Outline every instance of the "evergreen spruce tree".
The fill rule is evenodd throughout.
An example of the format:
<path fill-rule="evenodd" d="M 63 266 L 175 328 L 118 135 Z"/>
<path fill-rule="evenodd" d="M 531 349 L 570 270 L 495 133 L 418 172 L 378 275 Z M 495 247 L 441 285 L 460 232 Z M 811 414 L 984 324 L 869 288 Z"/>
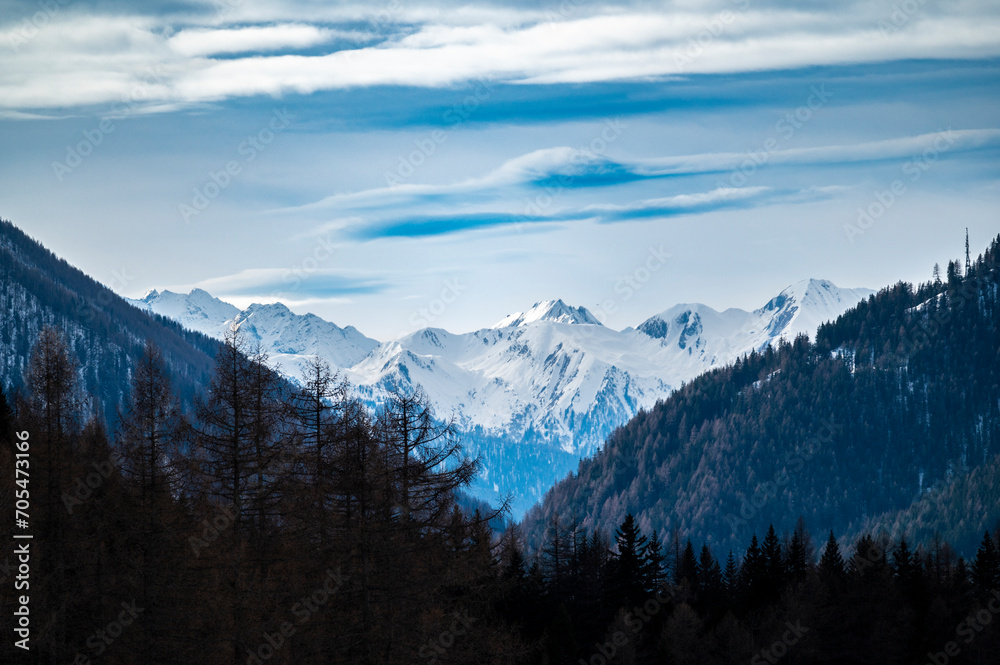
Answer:
<path fill-rule="evenodd" d="M 746 551 L 741 564 L 739 578 L 740 582 L 739 586 L 745 607 L 753 608 L 765 603 L 767 596 L 765 589 L 767 570 L 766 562 L 760 548 L 756 535 L 753 533 L 750 545 Z"/>
<path fill-rule="evenodd" d="M 845 574 L 845 564 L 838 544 L 832 530 L 831 530 L 822 556 L 819 563 L 818 570 L 822 581 L 830 587 L 838 586 Z"/>
<path fill-rule="evenodd" d="M 985 532 L 972 565 L 972 579 L 981 591 L 989 592 L 1000 588 L 1000 560 L 995 543 L 989 532 Z"/>
<path fill-rule="evenodd" d="M 699 576 L 699 565 L 692 542 L 688 538 L 683 551 L 678 566 L 678 578 L 676 583 L 681 584 L 685 579 L 690 585 L 693 591 L 698 588 Z"/>
<path fill-rule="evenodd" d="M 632 605 L 640 604 L 644 599 L 646 592 L 646 577 L 647 565 L 644 558 L 647 540 L 636 525 L 633 515 L 629 513 L 615 533 L 617 552 L 613 560 L 612 590 L 615 601 L 620 604 L 625 603 Z"/>
<path fill-rule="evenodd" d="M 665 557 L 662 551 L 662 544 L 659 538 L 656 530 L 654 530 L 644 550 L 643 563 L 643 568 L 646 588 L 647 592 L 652 593 L 664 583 L 665 579 L 665 574 L 664 565 Z"/>
<path fill-rule="evenodd" d="M 773 600 L 779 597 L 785 583 L 785 563 L 783 559 L 781 544 L 772 524 L 769 528 L 764 540 L 761 553 L 763 558 L 765 571 L 765 589 L 769 597 Z"/>
<path fill-rule="evenodd" d="M 793 533 L 791 541 L 789 545 L 786 557 L 788 578 L 793 583 L 801 583 L 806 579 L 810 566 L 810 562 L 807 557 L 806 546 L 798 529 Z"/>
<path fill-rule="evenodd" d="M 739 569 L 732 551 L 730 549 L 723 572 L 723 581 L 725 589 L 731 602 L 735 599 L 739 586 Z"/>

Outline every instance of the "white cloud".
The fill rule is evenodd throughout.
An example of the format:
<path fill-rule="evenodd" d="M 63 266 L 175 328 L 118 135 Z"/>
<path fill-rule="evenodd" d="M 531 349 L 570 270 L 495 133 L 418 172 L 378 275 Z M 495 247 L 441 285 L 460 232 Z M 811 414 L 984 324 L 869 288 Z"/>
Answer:
<path fill-rule="evenodd" d="M 287 24 L 268 26 L 255 26 L 231 29 L 192 29 L 184 30 L 170 37 L 167 42 L 171 49 L 184 56 L 201 56 L 225 53 L 241 53 L 280 50 L 287 48 L 308 48 L 331 40 L 338 37 L 359 38 L 361 34 L 323 29 L 311 25 Z"/>
<path fill-rule="evenodd" d="M 151 65 L 167 72 L 161 85 L 149 86 L 149 103 L 201 103 L 254 95 L 277 95 L 376 85 L 447 86 L 483 77 L 515 83 L 535 84 L 606 81 L 707 73 L 742 72 L 919 58 L 975 58 L 1000 56 L 998 9 L 965 4 L 919 10 L 894 30 L 883 30 L 890 7 L 790 9 L 751 6 L 742 12 L 737 5 L 700 11 L 617 8 L 599 5 L 576 7 L 562 15 L 536 10 L 405 7 L 397 2 L 363 11 L 356 6 L 322 11 L 309 4 L 275 3 L 226 11 L 175 33 L 169 19 L 58 15 L 6 58 L 0 73 L 0 108 L 21 111 L 109 103 L 124 97 Z M 314 55 L 260 56 L 261 51 L 315 47 L 342 37 L 360 37 L 362 33 L 380 42 L 367 48 Z M 338 30 L 323 22 L 333 16 L 370 22 Z M 19 35 L 16 25 L 0 32 L 0 44 Z M 219 61 L 206 56 L 225 53 L 255 53 Z M 273 25 L 246 26 L 256 19 Z"/>
<path fill-rule="evenodd" d="M 428 198 L 452 197 L 466 199 L 470 197 L 519 200 L 510 196 L 511 189 L 550 175 L 586 174 L 591 167 L 599 169 L 608 163 L 639 177 L 701 175 L 717 172 L 737 172 L 750 157 L 747 153 L 706 153 L 630 161 L 612 162 L 582 150 L 566 147 L 554 147 L 536 150 L 509 160 L 484 175 L 446 184 L 412 183 L 333 195 L 307 205 L 276 211 L 284 213 L 298 212 L 384 210 L 410 208 Z M 756 151 L 755 167 L 790 165 L 822 165 L 910 158 L 931 150 L 935 160 L 941 155 L 1000 145 L 1000 129 L 965 129 L 953 130 L 949 128 L 939 132 L 859 143 L 773 150 L 766 152 Z M 714 199 L 723 200 L 761 194 L 756 188 L 743 187 L 738 189 L 719 188 L 710 193 Z M 681 196 L 671 198 L 670 205 L 683 205 L 684 200 L 696 206 L 708 201 Z M 346 217 L 322 226 L 322 232 L 343 228 Z M 667 199 L 640 204 L 667 205 Z M 351 223 L 358 222 L 361 218 L 351 217 Z M 608 205 L 607 210 L 623 208 Z"/>

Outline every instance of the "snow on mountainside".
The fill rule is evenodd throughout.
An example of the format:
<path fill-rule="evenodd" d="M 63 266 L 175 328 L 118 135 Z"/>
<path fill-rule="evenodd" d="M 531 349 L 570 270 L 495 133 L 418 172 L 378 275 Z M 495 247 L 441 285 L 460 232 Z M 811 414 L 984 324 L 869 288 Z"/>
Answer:
<path fill-rule="evenodd" d="M 426 329 L 384 345 L 349 371 L 348 378 L 361 390 L 372 396 L 387 385 L 423 386 L 441 416 L 453 416 L 464 429 L 478 427 L 522 438 L 527 431 L 570 452 L 591 451 L 603 438 L 602 433 L 627 420 L 641 404 L 649 404 L 670 391 L 670 386 L 647 367 L 649 355 L 658 351 L 658 345 L 642 335 L 616 332 L 597 323 L 576 324 L 544 319 L 457 335 L 436 329 Z M 584 309 L 580 319 L 593 316 Z"/>
<path fill-rule="evenodd" d="M 231 323 L 240 312 L 235 306 L 217 299 L 202 289 L 194 289 L 187 295 L 164 291 L 160 292 L 154 289 L 149 291 L 140 300 L 128 299 L 129 302 L 140 309 L 165 316 L 192 330 L 220 339 Z"/>
<path fill-rule="evenodd" d="M 298 315 L 292 312 L 282 303 L 270 304 L 253 304 L 241 312 L 235 321 L 241 330 L 245 330 L 253 340 L 260 341 L 271 356 L 271 360 L 281 367 L 284 372 L 296 379 L 302 375 L 306 365 L 312 357 L 319 356 L 324 359 L 334 368 L 345 368 L 356 364 L 378 346 L 378 342 L 365 336 L 352 326 L 342 328 L 313 314 Z"/>
<path fill-rule="evenodd" d="M 235 324 L 246 333 L 251 342 L 260 342 L 274 364 L 290 378 L 297 380 L 310 359 L 318 355 L 337 369 L 353 366 L 380 344 L 365 336 L 352 326 L 342 328 L 313 314 L 297 315 L 282 304 L 254 304 L 243 310 L 215 298 L 203 290 L 195 289 L 188 296 L 167 291 L 150 291 L 142 299 L 129 301 L 137 307 L 172 318 L 187 327 L 219 339 Z"/>
<path fill-rule="evenodd" d="M 423 386 L 441 416 L 453 416 L 463 428 L 479 427 L 520 440 L 526 435 L 552 443 L 579 456 L 593 453 L 611 430 L 698 374 L 783 338 L 790 339 L 802 332 L 812 335 L 819 324 L 832 319 L 873 292 L 865 289 L 840 289 L 828 281 L 808 280 L 790 286 L 753 313 L 733 308 L 720 313 L 705 305 L 678 305 L 644 322 L 638 328 L 615 331 L 602 325 L 587 309 L 569 307 L 560 300 L 540 302 L 526 312 L 509 315 L 491 328 L 458 335 L 437 329 L 425 329 L 384 345 L 348 372 L 351 381 L 372 397 L 388 385 Z"/>
<path fill-rule="evenodd" d="M 873 292 L 865 289 L 840 289 L 829 281 L 807 280 L 791 285 L 756 311 L 730 309 L 720 312 L 701 304 L 678 304 L 635 327 L 617 331 L 605 327 L 585 308 L 568 306 L 559 299 L 541 302 L 524 312 L 509 315 L 492 327 L 458 335 L 438 328 L 425 328 L 396 340 L 378 343 L 349 326 L 344 329 L 313 315 L 295 315 L 282 304 L 253 305 L 241 311 L 197 289 L 187 296 L 155 291 L 134 303 L 218 338 L 235 322 L 263 345 L 281 371 L 297 380 L 308 359 L 318 354 L 346 377 L 364 401 L 376 406 L 390 389 L 422 387 L 440 419 L 453 418 L 471 452 L 483 456 L 484 469 L 475 493 L 490 500 L 512 492 L 515 518 L 583 457 L 594 453 L 612 430 L 702 372 L 803 332 L 812 335 L 819 324 L 835 318 Z"/>
<path fill-rule="evenodd" d="M 509 315 L 491 327 L 495 329 L 517 326 L 538 321 L 549 321 L 563 323 L 594 324 L 602 325 L 589 311 L 582 307 L 575 308 L 568 306 L 561 300 L 537 302 L 531 309 L 523 313 L 517 313 Z"/>
<path fill-rule="evenodd" d="M 762 307 L 751 312 L 733 308 L 720 312 L 701 304 L 678 304 L 638 325 L 637 330 L 658 340 L 673 358 L 672 363 L 676 371 L 689 374 L 689 379 L 712 366 L 726 363 L 752 350 L 760 350 L 782 338 L 791 341 L 796 336 L 803 333 L 813 336 L 819 325 L 835 318 L 874 292 L 868 289 L 840 289 L 827 280 L 809 279 L 789 286 Z"/>

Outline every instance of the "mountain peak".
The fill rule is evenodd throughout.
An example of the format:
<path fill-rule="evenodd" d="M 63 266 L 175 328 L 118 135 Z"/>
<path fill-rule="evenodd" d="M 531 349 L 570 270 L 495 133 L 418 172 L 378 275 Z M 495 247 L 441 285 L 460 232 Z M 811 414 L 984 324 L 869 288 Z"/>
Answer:
<path fill-rule="evenodd" d="M 835 319 L 846 310 L 873 294 L 873 290 L 861 288 L 855 289 L 839 287 L 829 280 L 810 278 L 795 283 L 787 287 L 755 313 L 762 314 L 766 313 L 772 316 L 772 331 L 791 338 L 800 333 L 814 334 L 817 327 L 824 322 Z"/>
<path fill-rule="evenodd" d="M 600 321 L 584 307 L 573 307 L 565 304 L 560 298 L 556 300 L 547 300 L 536 303 L 527 311 L 511 314 L 491 327 L 495 329 L 520 326 L 540 321 L 547 321 L 561 323 L 601 325 Z"/>
<path fill-rule="evenodd" d="M 292 315 L 293 314 L 287 306 L 280 302 L 273 303 L 253 303 L 243 310 L 242 314 L 244 319 L 255 313 L 259 313 L 270 314 L 276 316 Z"/>

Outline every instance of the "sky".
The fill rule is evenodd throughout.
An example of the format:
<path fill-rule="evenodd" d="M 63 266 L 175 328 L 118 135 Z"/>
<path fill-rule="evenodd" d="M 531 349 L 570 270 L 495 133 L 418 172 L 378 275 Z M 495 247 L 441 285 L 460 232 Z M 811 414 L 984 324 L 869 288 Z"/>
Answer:
<path fill-rule="evenodd" d="M 121 295 L 138 298 L 150 289 L 203 290 L 238 305 L 278 301 L 386 341 L 429 325 L 465 333 L 550 298 L 589 308 L 603 323 L 620 330 L 683 301 L 753 309 L 802 278 L 830 279 L 841 287 L 870 287 L 930 279 L 932 265 L 963 257 L 966 227 L 975 254 L 1000 232 L 1000 4 L 962 0 L 811 1 L 741 0 L 606 3 L 593 0 L 476 3 L 387 0 L 363 4 L 304 0 L 5 0 L 0 9 L 0 215 Z"/>

